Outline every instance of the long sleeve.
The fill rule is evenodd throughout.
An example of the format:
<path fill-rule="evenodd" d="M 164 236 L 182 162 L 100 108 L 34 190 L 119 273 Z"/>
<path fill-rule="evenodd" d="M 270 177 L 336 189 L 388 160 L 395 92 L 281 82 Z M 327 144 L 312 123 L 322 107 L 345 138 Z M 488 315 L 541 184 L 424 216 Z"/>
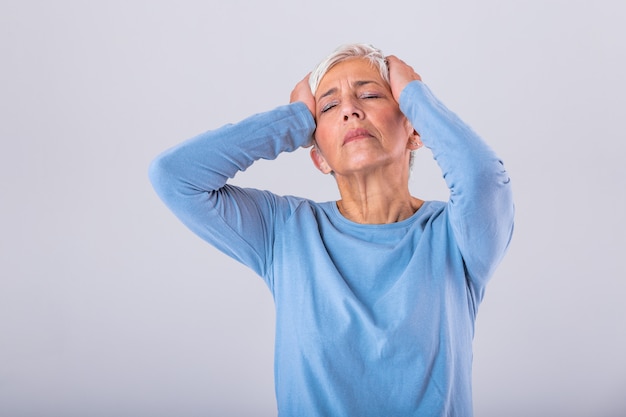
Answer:
<path fill-rule="evenodd" d="M 419 81 L 413 81 L 403 90 L 400 100 L 401 109 L 413 124 L 426 147 L 431 150 L 436 161 L 440 167 L 450 192 L 450 196 L 447 209 L 450 226 L 466 265 L 469 279 L 478 300 L 482 299 L 483 288 L 508 247 L 513 231 L 514 205 L 509 177 L 501 161 L 486 143 L 452 112 L 445 107 L 432 93 L 426 85 Z"/>
<path fill-rule="evenodd" d="M 313 117 L 303 103 L 295 103 L 252 116 L 236 124 L 227 125 L 219 129 L 201 134 L 163 153 L 152 162 L 148 173 L 158 195 L 183 223 L 199 236 L 232 257 L 247 265 L 261 275 L 265 272 L 271 252 L 273 225 L 278 210 L 282 210 L 286 203 L 271 193 L 252 189 L 244 189 L 225 184 L 227 180 L 247 168 L 257 159 L 274 159 L 282 152 L 290 152 L 309 143 L 315 128 Z"/>

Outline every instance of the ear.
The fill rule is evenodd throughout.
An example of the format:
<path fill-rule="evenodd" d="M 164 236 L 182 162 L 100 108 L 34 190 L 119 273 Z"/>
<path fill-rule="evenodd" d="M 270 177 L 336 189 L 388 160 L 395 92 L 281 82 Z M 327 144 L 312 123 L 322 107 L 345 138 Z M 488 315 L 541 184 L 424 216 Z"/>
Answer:
<path fill-rule="evenodd" d="M 314 144 L 310 151 L 310 155 L 313 162 L 317 169 L 321 171 L 322 173 L 327 174 L 332 172 L 332 169 L 328 165 L 324 157 L 319 150 Z"/>
<path fill-rule="evenodd" d="M 405 128 L 408 135 L 407 145 L 407 149 L 411 151 L 417 150 L 423 146 L 420 135 L 413 127 L 410 121 L 405 117 Z"/>
<path fill-rule="evenodd" d="M 418 132 L 414 130 L 413 131 L 408 138 L 407 147 L 408 149 L 412 151 L 416 150 L 422 147 L 423 145 L 421 138 Z"/>

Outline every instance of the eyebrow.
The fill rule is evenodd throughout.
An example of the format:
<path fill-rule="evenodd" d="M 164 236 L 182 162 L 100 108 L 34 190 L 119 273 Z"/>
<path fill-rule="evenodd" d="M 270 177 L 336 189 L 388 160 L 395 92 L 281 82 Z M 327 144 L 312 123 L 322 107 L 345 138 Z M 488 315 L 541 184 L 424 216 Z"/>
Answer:
<path fill-rule="evenodd" d="M 354 83 L 355 87 L 360 87 L 369 84 L 373 83 L 374 84 L 380 85 L 381 84 L 373 80 L 359 80 Z M 337 88 L 333 87 L 320 96 L 319 99 L 321 99 L 337 92 Z"/>

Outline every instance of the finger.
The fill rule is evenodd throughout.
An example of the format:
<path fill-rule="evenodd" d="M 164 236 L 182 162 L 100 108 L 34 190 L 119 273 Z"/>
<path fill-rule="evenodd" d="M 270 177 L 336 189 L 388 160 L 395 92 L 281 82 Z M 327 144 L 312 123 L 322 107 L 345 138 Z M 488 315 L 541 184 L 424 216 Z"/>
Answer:
<path fill-rule="evenodd" d="M 392 65 L 395 64 L 404 64 L 404 62 L 396 56 L 394 55 L 390 55 L 386 57 L 387 62 Z"/>

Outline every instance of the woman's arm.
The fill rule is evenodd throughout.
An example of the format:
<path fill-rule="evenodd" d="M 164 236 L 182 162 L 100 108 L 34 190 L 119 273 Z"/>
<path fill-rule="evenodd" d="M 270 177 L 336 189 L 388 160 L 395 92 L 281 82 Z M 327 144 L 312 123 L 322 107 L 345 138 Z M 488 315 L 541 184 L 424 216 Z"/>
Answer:
<path fill-rule="evenodd" d="M 195 233 L 230 256 L 249 266 L 259 274 L 264 275 L 271 253 L 271 246 L 274 221 L 284 205 L 278 197 L 270 193 L 252 189 L 243 189 L 226 184 L 228 178 L 233 178 L 237 172 L 243 171 L 258 159 L 274 159 L 282 152 L 288 152 L 310 144 L 315 125 L 311 112 L 304 103 L 294 103 L 252 116 L 240 122 L 201 134 L 164 152 L 152 162 L 149 173 L 152 183 L 158 195 L 180 220 Z"/>
<path fill-rule="evenodd" d="M 509 177 L 501 161 L 487 144 L 467 125 L 441 103 L 408 65 L 394 57 L 390 57 L 390 78 L 393 91 L 398 94 L 401 109 L 411 122 L 425 144 L 432 152 L 443 173 L 444 178 L 450 191 L 448 210 L 450 225 L 467 267 L 469 278 L 480 301 L 486 283 L 504 254 L 511 238 L 513 229 L 514 208 Z"/>

